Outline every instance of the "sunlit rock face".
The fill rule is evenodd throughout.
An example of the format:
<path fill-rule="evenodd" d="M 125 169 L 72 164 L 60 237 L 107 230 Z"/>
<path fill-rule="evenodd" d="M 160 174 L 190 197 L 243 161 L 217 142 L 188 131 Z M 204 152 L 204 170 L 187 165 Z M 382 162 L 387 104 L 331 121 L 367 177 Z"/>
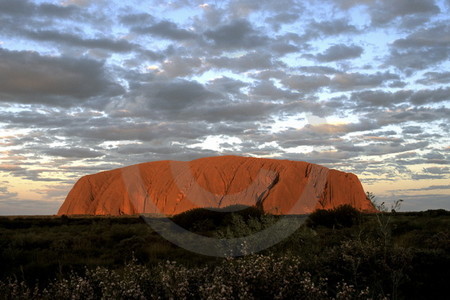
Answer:
<path fill-rule="evenodd" d="M 261 207 L 266 212 L 276 214 L 306 214 L 320 208 L 330 209 L 343 204 L 348 204 L 361 211 L 370 212 L 374 211 L 374 207 L 367 199 L 361 184 L 356 175 L 331 169 L 315 164 L 305 162 L 232 156 L 221 156 L 197 159 L 189 162 L 171 161 L 161 161 L 144 163 L 85 176 L 79 179 L 70 192 L 59 210 L 58 214 L 118 215 L 148 213 L 161 213 L 167 215 L 177 214 L 193 208 L 204 207 L 221 208 L 236 204 Z"/>

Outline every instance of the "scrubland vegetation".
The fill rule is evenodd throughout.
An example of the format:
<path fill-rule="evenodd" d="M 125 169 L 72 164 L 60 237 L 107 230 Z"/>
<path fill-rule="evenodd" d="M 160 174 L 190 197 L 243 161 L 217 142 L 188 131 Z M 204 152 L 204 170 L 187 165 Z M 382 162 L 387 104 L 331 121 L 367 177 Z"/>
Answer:
<path fill-rule="evenodd" d="M 5 299 L 252 299 L 446 299 L 448 295 L 448 273 L 450 269 L 450 212 L 443 210 L 408 213 L 385 212 L 364 215 L 347 206 L 327 211 L 319 210 L 309 216 L 305 224 L 281 242 L 259 253 L 238 257 L 216 258 L 193 253 L 175 246 L 160 236 L 140 217 L 0 217 L 0 298 Z M 227 238 L 245 236 L 271 226 L 280 217 L 267 215 L 255 208 L 249 208 L 236 212 L 224 212 L 198 209 L 175 216 L 171 219 L 184 228 L 202 235 L 219 238 Z"/>

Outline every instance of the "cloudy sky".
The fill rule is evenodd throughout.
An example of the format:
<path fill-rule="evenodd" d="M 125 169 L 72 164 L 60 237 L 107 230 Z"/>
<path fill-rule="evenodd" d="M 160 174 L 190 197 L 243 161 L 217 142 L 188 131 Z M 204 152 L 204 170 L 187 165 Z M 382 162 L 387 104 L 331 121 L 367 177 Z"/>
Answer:
<path fill-rule="evenodd" d="M 276 0 L 199 1 L 195 0 L 146 1 L 67 0 L 63 1 L 0 0 L 0 214 L 55 214 L 76 179 L 84 175 L 141 162 L 170 159 L 187 160 L 207 156 L 228 154 L 308 161 L 357 174 L 367 191 L 373 192 L 380 201 L 404 199 L 403 210 L 450 209 L 450 0 L 326 0 L 314 1 Z"/>

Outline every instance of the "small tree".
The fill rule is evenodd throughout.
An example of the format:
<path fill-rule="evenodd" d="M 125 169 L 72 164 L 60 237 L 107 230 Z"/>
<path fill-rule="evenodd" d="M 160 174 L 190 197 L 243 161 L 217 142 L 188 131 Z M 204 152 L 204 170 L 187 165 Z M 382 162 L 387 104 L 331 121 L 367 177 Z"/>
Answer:
<path fill-rule="evenodd" d="M 391 238 L 391 231 L 392 227 L 391 224 L 393 213 L 391 212 L 396 212 L 401 206 L 402 198 L 392 203 L 389 209 L 386 205 L 384 201 L 378 204 L 373 193 L 367 192 L 367 197 L 374 205 L 378 212 L 375 214 L 378 225 L 378 231 L 381 238 L 384 249 L 384 252 L 386 256 L 387 249 L 390 244 Z"/>

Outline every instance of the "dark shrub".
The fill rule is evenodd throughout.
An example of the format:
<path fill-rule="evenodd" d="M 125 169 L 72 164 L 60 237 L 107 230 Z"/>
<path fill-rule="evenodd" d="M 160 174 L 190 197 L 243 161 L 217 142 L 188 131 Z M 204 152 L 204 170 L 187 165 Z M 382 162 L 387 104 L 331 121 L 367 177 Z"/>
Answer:
<path fill-rule="evenodd" d="M 68 216 L 64 214 L 62 216 L 61 214 L 60 220 L 61 218 L 61 223 L 64 224 L 68 224 L 70 220 Z"/>
<path fill-rule="evenodd" d="M 327 210 L 321 209 L 317 210 L 310 214 L 306 222 L 307 226 L 313 228 L 320 226 L 331 228 L 336 228 L 351 227 L 359 221 L 361 217 L 361 213 L 350 205 L 341 205 L 335 208 Z"/>
<path fill-rule="evenodd" d="M 265 214 L 261 209 L 242 205 L 234 205 L 218 209 L 216 208 L 195 208 L 173 216 L 171 221 L 186 229 L 196 231 L 209 231 L 214 230 L 221 226 L 228 225 L 231 220 L 231 215 L 233 214 L 242 216 L 244 220 L 248 220 L 250 218 L 258 218 Z"/>
<path fill-rule="evenodd" d="M 450 216 L 450 211 L 448 211 L 444 209 L 436 209 L 432 210 L 428 210 L 424 212 L 425 215 L 433 217 L 448 216 Z"/>

